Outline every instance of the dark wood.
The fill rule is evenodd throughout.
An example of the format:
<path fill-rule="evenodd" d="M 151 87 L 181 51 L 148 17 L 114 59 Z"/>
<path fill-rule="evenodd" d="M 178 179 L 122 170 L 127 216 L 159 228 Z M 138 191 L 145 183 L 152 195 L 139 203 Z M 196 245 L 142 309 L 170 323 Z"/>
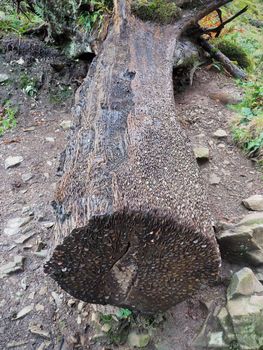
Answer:
<path fill-rule="evenodd" d="M 64 174 L 58 186 L 54 205 L 57 213 L 57 224 L 53 255 L 44 270 L 58 282 L 61 287 L 76 298 L 92 303 L 109 304 L 133 308 L 145 312 L 163 311 L 193 294 L 201 284 L 215 282 L 218 276 L 220 264 L 220 256 L 213 230 L 205 192 L 190 142 L 179 124 L 173 93 L 172 71 L 176 46 L 183 28 L 187 28 L 190 16 L 172 25 L 163 26 L 143 22 L 131 16 L 124 0 L 115 5 L 116 14 L 112 26 L 99 54 L 93 62 L 88 75 L 78 93 L 75 109 L 75 126 L 65 153 L 64 162 Z"/>
<path fill-rule="evenodd" d="M 247 75 L 244 70 L 243 70 L 233 63 L 232 63 L 230 59 L 226 56 L 219 50 L 212 45 L 206 40 L 201 38 L 200 37 L 199 42 L 202 48 L 209 53 L 211 57 L 215 59 L 222 64 L 222 65 L 226 70 L 229 73 L 234 77 L 240 79 L 246 79 Z"/>

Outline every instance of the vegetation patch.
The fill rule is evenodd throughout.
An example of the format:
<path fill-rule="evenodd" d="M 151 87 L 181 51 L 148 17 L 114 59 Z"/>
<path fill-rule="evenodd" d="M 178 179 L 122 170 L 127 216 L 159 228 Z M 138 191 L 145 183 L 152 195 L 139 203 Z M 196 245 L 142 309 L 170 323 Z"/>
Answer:
<path fill-rule="evenodd" d="M 262 51 L 263 43 L 263 27 L 258 26 L 258 23 L 263 23 L 263 4 L 261 0 L 242 0 L 234 2 L 223 8 L 223 17 L 227 18 L 233 15 L 248 5 L 248 11 L 234 21 L 232 25 L 222 31 L 220 37 L 212 40 L 213 44 L 234 62 L 238 63 L 241 67 L 248 72 L 248 81 L 237 81 L 237 83 L 243 90 L 243 100 L 240 104 L 230 107 L 237 112 L 237 116 L 234 121 L 232 127 L 233 138 L 238 145 L 251 157 L 257 158 L 262 165 L 263 163 L 263 63 L 263 55 Z M 209 20 L 212 27 L 219 24 L 216 12 Z"/>
<path fill-rule="evenodd" d="M 17 122 L 16 121 L 17 108 L 11 105 L 10 101 L 6 101 L 4 105 L 1 107 L 0 105 L 0 135 L 1 137 L 4 133 L 6 131 L 16 126 Z"/>
<path fill-rule="evenodd" d="M 136 16 L 144 21 L 150 21 L 157 22 L 163 24 L 168 24 L 172 23 L 181 16 L 181 9 L 173 1 L 161 0 L 135 0 L 132 4 L 132 11 Z"/>

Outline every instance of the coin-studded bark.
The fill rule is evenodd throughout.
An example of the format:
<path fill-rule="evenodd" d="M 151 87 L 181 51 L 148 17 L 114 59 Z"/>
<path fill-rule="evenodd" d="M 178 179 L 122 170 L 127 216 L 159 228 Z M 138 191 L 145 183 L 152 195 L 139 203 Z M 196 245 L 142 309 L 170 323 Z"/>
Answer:
<path fill-rule="evenodd" d="M 175 53 L 182 30 L 192 21 L 189 13 L 173 24 L 163 25 L 143 21 L 131 15 L 123 2 L 118 2 L 115 7 L 116 15 L 100 53 L 93 62 L 88 75 L 78 93 L 75 109 L 75 126 L 72 131 L 69 143 L 63 155 L 63 176 L 58 185 L 54 204 L 57 214 L 53 253 L 44 270 L 70 294 L 86 302 L 124 306 L 147 312 L 164 310 L 188 297 L 202 284 L 216 281 L 220 264 L 220 257 L 213 231 L 205 193 L 191 144 L 180 126 L 174 100 L 172 74 Z M 202 9 L 195 15 L 200 17 L 206 12 Z"/>

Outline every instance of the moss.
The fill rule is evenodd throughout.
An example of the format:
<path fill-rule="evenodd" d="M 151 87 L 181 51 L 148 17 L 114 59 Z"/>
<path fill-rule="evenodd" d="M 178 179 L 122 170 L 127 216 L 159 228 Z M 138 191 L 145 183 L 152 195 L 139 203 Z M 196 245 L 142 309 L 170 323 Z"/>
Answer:
<path fill-rule="evenodd" d="M 138 17 L 144 21 L 151 21 L 163 24 L 168 24 L 172 23 L 181 16 L 181 9 L 173 1 L 165 0 L 135 0 L 132 4 L 132 12 Z"/>
<path fill-rule="evenodd" d="M 232 61 L 233 61 L 237 62 L 240 67 L 245 68 L 250 68 L 251 64 L 251 61 L 249 56 L 245 50 L 239 45 L 232 40 L 229 40 L 225 38 L 223 38 L 216 41 L 216 47 L 223 53 Z"/>

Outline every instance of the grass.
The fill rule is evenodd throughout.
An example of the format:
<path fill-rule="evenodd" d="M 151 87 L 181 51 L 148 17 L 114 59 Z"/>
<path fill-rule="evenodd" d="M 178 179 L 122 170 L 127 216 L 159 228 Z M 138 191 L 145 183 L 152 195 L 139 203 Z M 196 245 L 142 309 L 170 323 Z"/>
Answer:
<path fill-rule="evenodd" d="M 16 126 L 17 123 L 16 118 L 15 118 L 18 111 L 18 109 L 11 104 L 10 101 L 6 101 L 4 105 L 1 107 L 0 108 L 0 136 L 2 136 L 7 130 L 11 129 Z"/>
<path fill-rule="evenodd" d="M 0 10 L 0 34 L 1 36 L 5 34 L 15 33 L 17 35 L 22 35 L 28 30 L 39 25 L 43 22 L 41 18 L 31 13 L 24 14 L 20 14 L 18 15 L 14 8 L 11 6 L 6 6 L 2 8 L 4 11 Z M 1 1 L 0 4 L 1 6 Z"/>
<path fill-rule="evenodd" d="M 262 0 L 237 0 L 225 7 L 222 15 L 226 18 L 234 14 L 247 5 L 249 6 L 248 11 L 236 19 L 222 34 L 221 38 L 213 40 L 215 45 L 222 49 L 229 58 L 241 66 L 248 74 L 248 81 L 237 81 L 237 83 L 243 90 L 244 96 L 243 100 L 240 104 L 230 107 L 238 113 L 232 125 L 232 131 L 234 140 L 246 153 L 250 157 L 256 158 L 263 166 L 263 53 L 262 49 L 263 45 L 263 28 L 260 23 L 263 25 L 263 4 Z M 256 26 L 255 23 L 260 24 Z"/>

